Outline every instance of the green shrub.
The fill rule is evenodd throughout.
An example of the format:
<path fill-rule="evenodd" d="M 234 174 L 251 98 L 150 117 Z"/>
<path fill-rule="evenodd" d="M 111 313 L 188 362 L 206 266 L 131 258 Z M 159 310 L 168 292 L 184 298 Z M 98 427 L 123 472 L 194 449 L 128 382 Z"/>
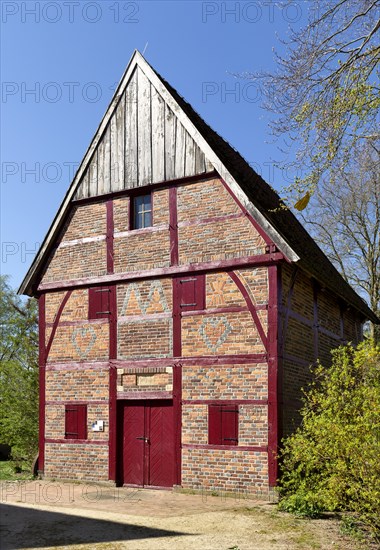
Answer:
<path fill-rule="evenodd" d="M 280 481 L 280 508 L 313 518 L 321 511 L 346 511 L 355 512 L 358 518 L 370 528 L 375 537 L 380 538 L 380 349 L 369 340 L 354 348 L 351 344 L 332 351 L 332 366 L 326 369 L 319 363 L 314 370 L 314 382 L 305 393 L 301 427 L 285 441 L 281 455 L 282 465 L 282 475 Z"/>

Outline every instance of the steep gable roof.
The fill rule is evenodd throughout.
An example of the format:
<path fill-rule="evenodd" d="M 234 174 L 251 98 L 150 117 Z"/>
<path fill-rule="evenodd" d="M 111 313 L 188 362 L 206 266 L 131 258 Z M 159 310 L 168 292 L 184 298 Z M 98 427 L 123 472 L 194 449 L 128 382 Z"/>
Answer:
<path fill-rule="evenodd" d="M 159 167 L 154 174 L 147 158 L 136 158 L 126 167 L 124 158 L 118 163 L 118 141 L 127 143 L 127 139 L 143 139 L 146 124 L 155 124 L 154 128 L 159 135 L 157 139 L 170 140 L 170 135 L 163 120 L 179 137 L 184 151 L 187 146 L 188 156 L 194 159 L 191 172 L 202 174 L 213 168 L 217 171 L 240 201 L 289 261 L 298 262 L 301 267 L 322 284 L 359 310 L 366 317 L 376 322 L 377 318 L 366 304 L 344 280 L 290 210 L 279 209 L 281 203 L 278 195 L 248 164 L 236 150 L 207 125 L 188 103 L 149 65 L 139 52 L 135 51 L 65 197 L 45 239 L 19 289 L 19 293 L 33 294 L 41 272 L 73 200 L 153 183 L 186 176 L 186 166 L 173 164 L 169 172 L 169 158 L 155 164 Z M 149 101 L 150 107 L 155 102 L 155 119 L 152 123 L 152 109 L 149 118 L 142 122 L 140 132 L 135 128 L 138 116 L 134 113 L 135 105 Z M 115 144 L 115 165 L 121 168 L 114 173 L 106 164 L 100 164 L 104 173 L 98 178 L 98 160 L 110 146 L 111 139 Z M 132 138 L 127 136 L 130 127 L 134 128 Z M 95 184 L 91 184 L 91 177 L 96 171 Z M 120 120 L 124 120 L 126 125 L 120 126 Z M 136 84 L 138 77 L 142 86 Z M 170 127 L 170 116 L 174 122 Z M 119 132 L 124 132 L 121 138 Z"/>

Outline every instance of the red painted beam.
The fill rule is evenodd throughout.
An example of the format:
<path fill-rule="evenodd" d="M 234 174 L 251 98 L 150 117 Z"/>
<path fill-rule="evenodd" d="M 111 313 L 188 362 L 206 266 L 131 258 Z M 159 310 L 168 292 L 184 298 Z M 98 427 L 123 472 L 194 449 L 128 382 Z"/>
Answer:
<path fill-rule="evenodd" d="M 55 334 L 59 324 L 60 318 L 64 309 L 64 308 L 72 293 L 72 290 L 69 290 L 65 295 L 59 307 L 58 311 L 54 320 L 53 326 L 46 349 L 45 356 L 45 361 L 47 361 L 50 350 L 55 336 Z M 46 328 L 46 323 L 45 326 Z"/>
<path fill-rule="evenodd" d="M 45 440 L 46 443 L 61 444 L 66 444 L 70 445 L 74 444 L 87 445 L 99 445 L 108 446 L 108 440 L 100 440 L 78 439 L 56 439 L 50 438 Z"/>
<path fill-rule="evenodd" d="M 177 187 L 170 187 L 169 192 L 169 202 L 170 224 L 169 228 L 170 236 L 170 262 L 171 266 L 177 266 L 179 262 L 178 232 L 177 207 Z"/>
<path fill-rule="evenodd" d="M 99 285 L 105 285 L 118 282 L 140 280 L 187 274 L 194 274 L 198 272 L 213 272 L 224 271 L 235 268 L 256 266 L 254 267 L 273 265 L 286 259 L 282 253 L 278 253 L 263 254 L 232 259 L 208 262 L 203 262 L 179 266 L 172 266 L 164 268 L 158 268 L 147 270 L 106 275 L 98 277 L 90 277 L 57 282 L 41 283 L 38 288 L 39 292 L 50 290 L 62 290 L 70 288 L 78 288 Z"/>
<path fill-rule="evenodd" d="M 170 391 L 150 391 L 149 390 L 145 391 L 117 392 L 117 400 L 126 400 L 147 399 L 172 399 L 174 394 Z"/>
<path fill-rule="evenodd" d="M 170 180 L 155 183 L 137 187 L 135 188 L 122 190 L 117 192 L 103 194 L 93 197 L 80 199 L 72 201 L 72 204 L 79 205 L 90 204 L 96 202 L 118 198 L 125 196 L 134 196 L 144 194 L 161 188 L 177 186 L 189 183 L 194 183 L 214 179 L 219 177 L 216 171 L 214 170 L 207 173 Z"/>
<path fill-rule="evenodd" d="M 124 360 L 111 361 L 117 368 L 134 367 L 132 366 L 141 367 L 172 366 L 179 362 L 183 365 L 206 366 L 210 366 L 218 364 L 233 365 L 237 364 L 238 365 L 261 363 L 266 363 L 268 358 L 267 354 L 242 354 L 238 355 L 210 356 L 176 357 L 172 357 L 155 359 L 149 358 L 143 359 L 145 358 L 136 359 L 132 358 Z"/>
<path fill-rule="evenodd" d="M 174 475 L 175 485 L 181 485 L 181 473 L 182 457 L 181 453 L 182 431 L 182 364 L 173 364 L 173 409 L 174 431 L 174 469 L 175 467 Z M 173 355 L 180 356 L 182 352 L 181 317 L 180 296 L 180 278 L 172 278 L 173 292 Z"/>
<path fill-rule="evenodd" d="M 206 405 L 211 404 L 225 404 L 230 405 L 228 404 L 245 405 L 256 405 L 263 406 L 267 405 L 268 401 L 267 399 L 242 399 L 238 400 L 232 399 L 191 399 L 186 400 L 182 400 L 182 404 L 197 404 L 201 405 L 202 404 Z"/>
<path fill-rule="evenodd" d="M 227 184 L 221 177 L 220 179 L 223 185 L 227 191 L 238 205 L 243 212 L 267 245 L 273 245 L 273 243 L 266 233 L 242 204 Z"/>
<path fill-rule="evenodd" d="M 232 271 L 228 271 L 227 273 L 234 282 L 240 291 L 244 298 L 246 302 L 248 308 L 250 312 L 255 325 L 258 331 L 263 344 L 266 351 L 268 350 L 268 346 L 267 337 L 265 333 L 262 325 L 257 313 L 256 308 L 251 299 L 246 289 L 241 281 L 237 275 Z"/>
<path fill-rule="evenodd" d="M 268 452 L 268 446 L 250 446 L 228 445 L 220 445 L 198 444 L 183 444 L 182 447 L 188 449 L 198 449 L 213 450 L 244 451 L 259 452 L 264 453 Z"/>
<path fill-rule="evenodd" d="M 268 430 L 268 468 L 269 486 L 272 487 L 276 485 L 278 477 L 278 461 L 277 457 L 279 442 L 279 419 L 278 386 L 279 382 L 278 363 L 278 332 L 279 290 L 278 271 L 277 266 L 268 266 L 269 290 L 268 329 Z"/>
<path fill-rule="evenodd" d="M 175 469 L 174 473 L 175 485 L 181 486 L 181 477 L 182 455 L 181 449 L 182 447 L 182 365 L 178 364 L 173 367 L 173 389 L 174 435 L 175 454 L 174 467 Z"/>
<path fill-rule="evenodd" d="M 53 362 L 46 365 L 46 370 L 53 371 L 82 370 L 86 369 L 107 371 L 111 365 L 117 368 L 138 368 L 167 367 L 172 366 L 179 362 L 183 365 L 206 366 L 210 366 L 218 364 L 225 365 L 238 365 L 262 363 L 266 363 L 268 358 L 267 354 L 241 354 L 239 355 L 211 356 L 177 357 L 159 358 L 158 359 L 146 358 L 118 360 L 111 360 L 110 362 L 98 361 L 59 362 Z"/>
<path fill-rule="evenodd" d="M 79 400 L 66 401 L 58 400 L 46 400 L 45 403 L 47 405 L 82 405 L 80 404 L 87 405 L 104 405 L 108 404 L 108 399 L 103 399 L 105 400 L 85 400 L 87 401 Z"/>
<path fill-rule="evenodd" d="M 106 236 L 107 270 L 108 275 L 114 273 L 114 216 L 113 201 L 109 199 L 106 203 Z"/>
<path fill-rule="evenodd" d="M 117 293 L 116 285 L 110 287 L 110 309 L 111 313 L 110 317 L 109 334 L 109 357 L 110 361 L 109 370 L 109 479 L 116 482 L 116 467 L 117 445 L 117 372 L 116 368 L 111 361 L 117 359 Z"/>
<path fill-rule="evenodd" d="M 59 362 L 52 362 L 46 365 L 46 371 L 55 371 L 82 370 L 87 369 L 108 371 L 109 367 L 109 363 L 104 361 L 94 362 L 95 361 L 87 362 L 84 361 L 74 362 L 75 361 L 69 362 L 66 361 L 61 363 Z"/>
<path fill-rule="evenodd" d="M 45 341 L 45 322 L 46 318 L 45 313 L 45 294 L 40 295 L 38 300 L 39 312 L 39 446 L 38 469 L 42 474 L 44 471 L 45 441 L 45 402 L 46 398 L 45 391 L 45 386 L 46 382 L 45 377 L 46 356 Z"/>

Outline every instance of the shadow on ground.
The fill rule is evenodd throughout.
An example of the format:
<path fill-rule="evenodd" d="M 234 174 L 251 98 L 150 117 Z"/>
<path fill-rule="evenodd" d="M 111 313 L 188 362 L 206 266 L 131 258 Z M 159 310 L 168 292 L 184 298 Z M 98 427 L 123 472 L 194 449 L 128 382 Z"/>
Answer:
<path fill-rule="evenodd" d="M 49 546 L 59 546 L 76 544 L 97 543 L 116 541 L 127 541 L 163 537 L 172 537 L 190 534 L 124 523 L 119 523 L 111 521 L 81 517 L 74 515 L 53 512 L 11 505 L 0 504 L 0 522 L 1 532 L 0 537 L 2 550 L 13 550 L 27 548 L 39 548 Z"/>

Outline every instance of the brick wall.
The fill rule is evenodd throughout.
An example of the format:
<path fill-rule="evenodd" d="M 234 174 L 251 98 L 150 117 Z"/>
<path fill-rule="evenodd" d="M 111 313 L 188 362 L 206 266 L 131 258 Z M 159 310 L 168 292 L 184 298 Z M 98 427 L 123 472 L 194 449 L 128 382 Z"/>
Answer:
<path fill-rule="evenodd" d="M 260 336 L 249 312 L 223 313 L 224 314 L 214 313 L 213 315 L 195 316 L 184 317 L 182 321 L 182 352 L 183 356 L 211 355 L 231 355 L 235 354 L 264 353 L 264 348 Z"/>
<path fill-rule="evenodd" d="M 50 478 L 95 481 L 108 481 L 108 445 L 46 443 L 45 450 L 45 477 Z"/>
<path fill-rule="evenodd" d="M 118 323 L 118 359 L 134 358 L 169 357 L 173 355 L 172 331 L 172 319 L 168 319 L 136 320 L 129 322 L 127 321 Z"/>
<path fill-rule="evenodd" d="M 139 271 L 156 268 L 168 267 L 170 264 L 170 242 L 168 229 L 153 231 L 130 232 L 128 236 L 116 237 L 114 241 L 114 260 L 115 272 Z"/>
<path fill-rule="evenodd" d="M 267 399 L 268 395 L 267 372 L 268 368 L 266 363 L 256 363 L 245 365 L 224 365 L 204 366 L 200 365 L 188 366 L 183 366 L 183 390 L 182 395 L 184 400 L 195 399 L 207 399 L 211 400 L 222 399 L 240 400 L 255 399 Z"/>
<path fill-rule="evenodd" d="M 183 463 L 182 470 L 182 481 L 184 487 L 208 491 L 243 493 L 256 493 L 261 491 L 266 492 L 268 485 L 268 467 L 267 454 L 249 451 L 234 450 L 230 448 L 228 450 L 200 449 L 183 449 L 182 456 Z"/>
<path fill-rule="evenodd" d="M 343 320 L 341 307 L 338 298 L 326 289 L 322 289 L 310 279 L 308 275 L 299 270 L 296 272 L 294 267 L 284 264 L 282 268 L 282 309 L 280 320 L 283 330 L 283 347 L 279 354 L 283 356 L 283 396 L 284 400 L 283 415 L 283 429 L 284 435 L 290 434 L 299 423 L 299 416 L 298 411 L 301 404 L 302 388 L 306 389 L 311 379 L 310 365 L 314 364 L 317 356 L 326 367 L 331 363 L 331 350 L 349 340 L 358 341 L 358 324 L 354 312 L 349 309 L 343 312 Z"/>
<path fill-rule="evenodd" d="M 108 423 L 109 413 L 108 400 L 104 404 L 87 402 L 87 432 L 89 441 L 103 441 L 108 443 L 109 427 L 109 421 Z M 45 430 L 45 437 L 48 439 L 59 439 L 61 440 L 65 438 L 65 403 L 56 403 L 46 405 Z M 100 432 L 92 431 L 92 424 L 98 420 L 103 420 L 104 424 L 104 431 Z M 66 445 L 77 445 L 71 442 Z"/>

